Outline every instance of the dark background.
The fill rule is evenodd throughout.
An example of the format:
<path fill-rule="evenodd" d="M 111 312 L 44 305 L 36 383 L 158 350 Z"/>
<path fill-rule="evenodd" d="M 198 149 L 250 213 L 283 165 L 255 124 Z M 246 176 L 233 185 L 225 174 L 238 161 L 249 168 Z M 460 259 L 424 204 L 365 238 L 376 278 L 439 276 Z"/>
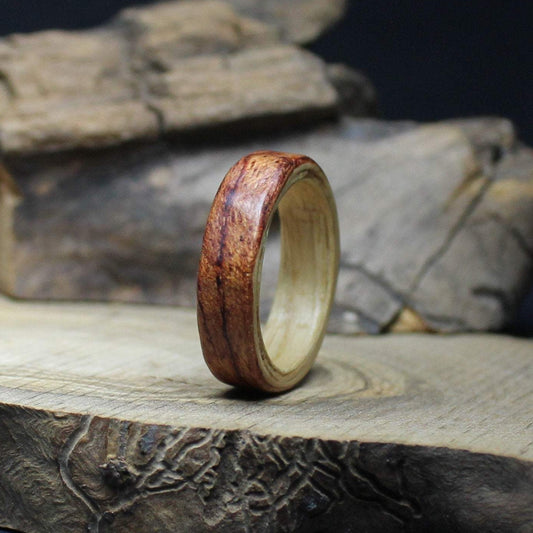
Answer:
<path fill-rule="evenodd" d="M 412 119 L 426 121 L 461 116 L 484 115 L 501 115 L 513 120 L 521 138 L 533 146 L 533 2 L 529 0 L 350 0 L 346 17 L 308 48 L 332 62 L 343 62 L 365 72 L 376 86 L 381 116 L 390 119 Z M 57 0 L 0 0 L 0 35 L 52 28 L 74 29 L 95 26 L 107 20 L 125 6 L 152 3 L 140 0 Z M 514 333 L 533 333 L 533 292 L 531 292 L 513 328 Z"/>
<path fill-rule="evenodd" d="M 533 146 L 533 2 L 516 0 L 434 0 L 412 1 L 384 0 L 353 0 L 349 3 L 348 16 L 311 48 L 330 61 L 343 61 L 365 72 L 376 86 L 382 114 L 391 119 L 408 118 L 426 120 L 475 115 L 499 115 L 511 118 L 517 126 L 520 136 Z"/>

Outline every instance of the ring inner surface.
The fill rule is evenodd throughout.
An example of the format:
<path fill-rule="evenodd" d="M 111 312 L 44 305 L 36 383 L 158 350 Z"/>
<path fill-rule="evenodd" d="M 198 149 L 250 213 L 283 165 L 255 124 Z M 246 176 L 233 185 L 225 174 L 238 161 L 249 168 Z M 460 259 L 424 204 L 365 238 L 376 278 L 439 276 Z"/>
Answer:
<path fill-rule="evenodd" d="M 281 230 L 281 257 L 277 288 L 267 323 L 263 330 L 263 340 L 271 361 L 280 372 L 287 373 L 299 366 L 302 361 L 316 351 L 317 345 L 321 341 L 330 303 L 332 287 L 335 281 L 336 258 L 334 221 L 330 202 L 326 195 L 330 193 L 321 180 L 310 174 L 289 187 L 278 205 Z"/>

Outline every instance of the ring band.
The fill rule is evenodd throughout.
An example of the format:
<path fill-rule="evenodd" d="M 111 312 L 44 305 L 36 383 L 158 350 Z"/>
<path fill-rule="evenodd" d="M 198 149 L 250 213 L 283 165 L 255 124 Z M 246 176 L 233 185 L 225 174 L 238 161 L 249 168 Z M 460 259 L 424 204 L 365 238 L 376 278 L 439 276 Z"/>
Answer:
<path fill-rule="evenodd" d="M 336 287 L 339 259 L 339 233 L 336 206 L 328 180 L 319 166 L 311 158 L 301 155 L 264 151 L 253 153 L 241 159 L 228 171 L 215 197 L 208 219 L 204 236 L 198 276 L 198 324 L 202 349 L 206 363 L 216 377 L 227 384 L 271 392 L 280 392 L 294 387 L 309 371 L 322 343 Z M 267 323 L 262 335 L 259 314 L 260 283 L 265 242 L 276 209 L 279 213 L 281 229 L 281 258 L 277 288 Z"/>

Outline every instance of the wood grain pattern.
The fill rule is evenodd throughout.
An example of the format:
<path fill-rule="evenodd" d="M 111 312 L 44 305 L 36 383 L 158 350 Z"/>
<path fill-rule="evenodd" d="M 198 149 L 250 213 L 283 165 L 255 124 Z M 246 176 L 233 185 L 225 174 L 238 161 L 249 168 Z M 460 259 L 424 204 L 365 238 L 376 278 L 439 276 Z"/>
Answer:
<path fill-rule="evenodd" d="M 333 195 L 326 177 L 316 163 L 306 156 L 270 151 L 253 153 L 239 160 L 227 173 L 217 193 L 206 225 L 198 276 L 198 324 L 204 357 L 213 374 L 224 382 L 271 392 L 286 390 L 293 387 L 307 374 L 315 359 L 323 339 L 335 290 L 339 259 L 339 236 L 337 215 Z M 282 241 L 279 280 L 273 305 L 263 335 L 260 330 L 259 301 L 262 263 L 266 237 L 276 209 L 280 215 Z"/>
<path fill-rule="evenodd" d="M 532 342 L 497 335 L 392 335 L 370 338 L 326 337 L 319 359 L 302 385 L 283 395 L 263 397 L 236 391 L 213 378 L 202 359 L 194 312 L 174 308 L 114 305 L 14 303 L 0 300 L 0 525 L 30 533 L 107 533 L 257 532 L 346 533 L 354 530 L 384 532 L 505 532 L 530 531 L 533 518 Z"/>
<path fill-rule="evenodd" d="M 328 79 L 324 62 L 312 54 L 287 43 L 273 25 L 238 13 L 230 4 L 219 1 L 174 1 L 123 10 L 112 23 L 92 30 L 74 32 L 48 31 L 0 38 L 0 143 L 2 154 L 26 154 L 116 146 L 133 141 L 143 141 L 177 133 L 186 137 L 193 130 L 240 124 L 248 131 L 261 129 L 263 120 L 281 126 L 298 120 L 297 116 L 306 115 L 308 121 L 334 115 L 337 108 L 337 93 Z"/>
<path fill-rule="evenodd" d="M 533 151 L 517 141 L 511 122 L 500 119 L 475 119 L 422 126 L 346 118 L 336 124 L 305 132 L 290 132 L 220 145 L 187 146 L 177 141 L 95 152 L 9 159 L 5 165 L 21 192 L 0 191 L 0 210 L 3 215 L 0 233 L 0 289 L 19 298 L 116 301 L 196 307 L 196 279 L 203 232 L 213 198 L 226 170 L 244 154 L 261 149 L 312 154 L 324 170 L 334 190 L 340 220 L 342 257 L 336 297 L 328 331 L 339 333 L 377 333 L 406 324 L 402 309 L 409 308 L 426 324 L 437 331 L 475 331 L 503 328 L 513 317 L 530 284 L 533 256 Z M 265 254 L 261 295 L 266 301 L 274 298 L 276 254 Z M 279 242 L 275 226 L 269 232 L 269 241 Z M 409 324 L 419 328 L 420 319 Z M 502 154 L 497 161 L 491 154 Z"/>

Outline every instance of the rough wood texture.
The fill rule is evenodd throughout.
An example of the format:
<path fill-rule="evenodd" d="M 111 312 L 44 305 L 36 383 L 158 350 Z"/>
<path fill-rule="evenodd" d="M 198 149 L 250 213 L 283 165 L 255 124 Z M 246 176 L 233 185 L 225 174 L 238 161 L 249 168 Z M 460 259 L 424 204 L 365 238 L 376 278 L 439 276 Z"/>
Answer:
<path fill-rule="evenodd" d="M 0 176 L 2 224 L 0 248 L 0 279 L 3 290 L 23 298 L 93 299 L 195 305 L 196 274 L 203 231 L 211 202 L 225 172 L 244 154 L 264 148 L 312 155 L 326 172 L 336 196 L 341 230 L 341 269 L 330 331 L 351 333 L 430 328 L 449 331 L 498 329 L 510 320 L 530 281 L 533 253 L 533 152 L 516 141 L 511 123 L 502 119 L 477 119 L 421 126 L 415 124 L 348 119 L 313 130 L 247 140 L 186 146 L 176 140 L 104 151 L 7 158 L 6 167 L 13 180 L 5 172 Z M 263 295 L 272 300 L 278 252 L 275 231 L 271 231 L 272 245 L 265 255 Z"/>
<path fill-rule="evenodd" d="M 313 364 L 322 343 L 335 293 L 340 251 L 337 211 L 329 182 L 320 167 L 307 156 L 282 152 L 262 151 L 246 155 L 233 165 L 220 185 L 209 214 L 203 241 L 198 274 L 197 297 L 198 326 L 204 357 L 213 374 L 225 383 L 270 392 L 279 392 L 291 389 L 305 377 Z M 277 286 L 273 304 L 263 331 L 260 322 L 260 290 L 263 257 L 268 234 L 277 210 L 279 216 L 281 231 L 281 259 Z"/>
<path fill-rule="evenodd" d="M 92 31 L 78 32 L 47 31 L 28 35 L 13 35 L 0 40 L 0 146 L 3 154 L 38 152 L 111 146 L 138 139 L 156 138 L 160 135 L 246 121 L 246 128 L 253 129 L 266 119 L 272 123 L 285 124 L 288 117 L 310 120 L 334 113 L 337 105 L 337 94 L 330 82 L 323 62 L 311 54 L 281 41 L 275 26 L 237 14 L 226 2 L 179 1 L 126 10 L 110 25 Z M 245 12 L 253 3 L 242 2 Z"/>
<path fill-rule="evenodd" d="M 279 28 L 281 37 L 287 40 L 302 43 L 311 41 L 340 18 L 346 9 L 347 0 L 292 0 L 288 2 L 284 0 L 227 0 L 236 10 L 243 14 L 260 20 Z"/>
<path fill-rule="evenodd" d="M 281 397 L 249 397 L 215 381 L 202 360 L 193 312 L 178 309 L 66 304 L 1 303 L 0 372 L 0 524 L 27 532 L 136 532 L 353 531 L 354 525 L 361 531 L 509 532 L 530 531 L 533 523 L 532 342 L 491 335 L 434 336 L 391 336 L 360 338 L 327 337 L 319 359 L 303 385 Z"/>

